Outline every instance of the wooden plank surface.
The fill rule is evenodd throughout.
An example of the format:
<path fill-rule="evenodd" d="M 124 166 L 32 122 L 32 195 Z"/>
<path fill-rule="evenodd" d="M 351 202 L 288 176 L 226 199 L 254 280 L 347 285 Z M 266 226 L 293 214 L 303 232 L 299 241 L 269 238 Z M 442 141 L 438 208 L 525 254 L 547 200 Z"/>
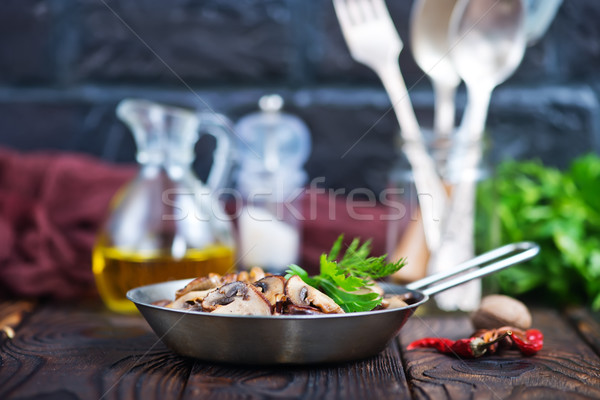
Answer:
<path fill-rule="evenodd" d="M 596 354 L 600 355 L 600 317 L 599 313 L 594 316 L 589 313 L 584 309 L 580 308 L 571 308 L 566 311 L 566 315 L 586 342 L 592 347 Z"/>
<path fill-rule="evenodd" d="M 378 356 L 367 360 L 339 365 L 303 367 L 283 367 L 259 368 L 237 367 L 199 363 L 195 365 L 186 388 L 183 399 L 250 398 L 334 399 L 411 399 L 401 363 L 397 345 L 394 343 Z"/>
<path fill-rule="evenodd" d="M 133 398 L 156 399 L 176 398 L 183 390 L 193 362 L 176 356 L 160 343 L 141 317 L 122 316 L 101 311 L 75 308 L 58 308 L 51 306 L 41 306 L 18 328 L 16 336 L 11 340 L 5 340 L 1 345 L 0 399 L 26 398 L 85 399 L 126 399 Z"/>
<path fill-rule="evenodd" d="M 583 310 L 568 313 L 566 318 L 551 310 L 534 311 L 534 324 L 546 334 L 545 348 L 536 356 L 525 358 L 514 352 L 473 360 L 461 360 L 426 349 L 402 351 L 411 340 L 427 336 L 463 337 L 472 333 L 470 324 L 465 316 L 420 317 L 415 315 L 403 329 L 398 339 L 377 357 L 348 364 L 299 367 L 281 366 L 258 368 L 213 364 L 179 357 L 166 348 L 151 331 L 141 317 L 112 314 L 95 305 L 76 305 L 72 306 L 38 305 L 33 311 L 30 303 L 0 303 L 0 320 L 15 312 L 20 312 L 23 321 L 13 327 L 16 333 L 13 339 L 3 339 L 0 345 L 0 399 L 210 399 L 214 398 L 249 399 L 278 398 L 309 399 L 409 399 L 445 399 L 564 398 L 569 399 L 600 398 L 600 359 L 593 347 L 600 334 L 594 331 L 593 319 Z"/>
<path fill-rule="evenodd" d="M 475 359 L 458 359 L 454 357 L 440 354 L 431 349 L 419 349 L 403 352 L 405 369 L 416 399 L 549 399 L 559 398 L 570 399 L 600 399 L 600 358 L 581 337 L 579 333 L 556 311 L 548 310 L 538 310 L 533 313 L 533 325 L 544 333 L 544 348 L 535 357 L 524 357 L 515 351 L 509 351 L 499 355 L 488 356 Z M 399 334 L 400 347 L 404 350 L 411 341 L 427 336 L 457 338 L 469 336 L 473 330 L 467 317 L 443 317 L 431 318 L 414 316 Z"/>

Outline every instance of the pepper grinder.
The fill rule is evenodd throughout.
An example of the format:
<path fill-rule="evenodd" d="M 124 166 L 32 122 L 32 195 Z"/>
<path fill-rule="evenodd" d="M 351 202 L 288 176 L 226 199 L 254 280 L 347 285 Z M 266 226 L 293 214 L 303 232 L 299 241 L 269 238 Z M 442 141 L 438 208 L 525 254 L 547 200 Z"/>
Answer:
<path fill-rule="evenodd" d="M 258 266 L 274 273 L 281 273 L 291 264 L 298 263 L 301 241 L 301 231 L 303 216 L 301 207 L 307 175 L 303 167 L 311 149 L 311 140 L 309 131 L 305 123 L 296 116 L 282 112 L 284 102 L 281 96 L 274 94 L 261 97 L 258 104 L 260 111 L 249 114 L 241 118 L 234 127 L 239 139 L 239 168 L 236 181 L 237 188 L 243 200 L 243 207 L 238 215 L 239 253 L 243 265 L 247 268 Z"/>

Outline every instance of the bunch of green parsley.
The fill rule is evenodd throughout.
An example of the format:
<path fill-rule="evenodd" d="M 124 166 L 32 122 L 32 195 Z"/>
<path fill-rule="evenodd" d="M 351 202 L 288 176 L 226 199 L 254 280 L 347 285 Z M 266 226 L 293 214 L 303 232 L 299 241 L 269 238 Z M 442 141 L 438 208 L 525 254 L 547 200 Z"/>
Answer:
<path fill-rule="evenodd" d="M 541 253 L 528 263 L 505 270 L 492 277 L 502 292 L 515 296 L 530 294 L 557 306 L 564 306 L 572 304 L 583 304 L 600 311 L 600 157 L 590 154 L 577 159 L 564 171 L 548 167 L 536 161 L 518 162 L 510 160 L 499 165 L 494 178 L 481 183 L 478 190 L 477 238 L 488 238 L 477 243 L 480 252 L 502 244 L 525 240 L 537 242 L 541 247 Z"/>

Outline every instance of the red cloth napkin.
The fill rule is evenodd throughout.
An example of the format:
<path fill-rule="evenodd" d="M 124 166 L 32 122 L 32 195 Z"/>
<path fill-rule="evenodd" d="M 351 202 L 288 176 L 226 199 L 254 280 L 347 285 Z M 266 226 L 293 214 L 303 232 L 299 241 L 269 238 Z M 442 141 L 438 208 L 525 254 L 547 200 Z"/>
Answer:
<path fill-rule="evenodd" d="M 133 167 L 113 166 L 88 156 L 72 154 L 44 153 L 23 154 L 0 148 L 0 292 L 15 296 L 51 297 L 59 299 L 70 299 L 94 295 L 96 291 L 91 268 L 91 250 L 97 233 L 106 215 L 109 201 L 121 185 L 132 177 L 136 171 Z"/>
<path fill-rule="evenodd" d="M 111 165 L 92 157 L 77 154 L 48 152 L 24 154 L 0 148 L 0 296 L 45 297 L 66 300 L 97 295 L 91 267 L 91 252 L 97 233 L 107 215 L 109 203 L 117 190 L 134 176 L 137 169 L 133 166 Z M 345 242 L 349 243 L 353 238 L 372 239 L 372 255 L 385 253 L 386 222 L 382 216 L 388 211 L 381 205 L 362 206 L 342 196 L 332 196 L 322 189 L 307 194 L 304 198 L 303 207 L 306 218 L 303 224 L 303 242 L 301 252 L 301 265 L 311 273 L 317 273 L 321 253 L 327 252 L 340 234 L 345 233 Z"/>

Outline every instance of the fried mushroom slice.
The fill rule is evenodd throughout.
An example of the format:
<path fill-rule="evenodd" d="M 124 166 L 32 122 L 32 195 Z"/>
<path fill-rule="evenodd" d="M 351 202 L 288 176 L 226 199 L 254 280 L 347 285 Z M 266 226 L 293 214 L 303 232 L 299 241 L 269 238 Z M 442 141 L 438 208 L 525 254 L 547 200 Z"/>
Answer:
<path fill-rule="evenodd" d="M 247 271 L 242 271 L 239 273 L 230 273 L 223 275 L 223 276 L 217 273 L 210 273 L 206 276 L 199 277 L 193 280 L 184 287 L 176 292 L 176 299 L 192 291 L 200 291 L 217 288 L 231 282 L 240 281 L 251 283 L 255 282 L 266 276 L 266 275 L 263 269 L 259 267 L 252 267 L 249 272 Z"/>
<path fill-rule="evenodd" d="M 259 267 L 252 267 L 249 272 L 249 279 L 251 283 L 257 282 L 258 281 L 265 277 L 266 275 L 263 269 Z"/>
<path fill-rule="evenodd" d="M 213 289 L 207 289 L 209 290 L 197 291 L 192 291 L 181 296 L 174 301 L 165 306 L 168 308 L 179 309 L 190 309 L 199 311 L 203 310 L 201 304 L 204 299 Z"/>
<path fill-rule="evenodd" d="M 279 301 L 283 300 L 285 296 L 284 292 L 285 284 L 285 277 L 276 275 L 272 275 L 263 278 L 255 282 L 254 285 L 260 289 L 263 295 L 269 302 L 273 306 Z"/>
<path fill-rule="evenodd" d="M 222 286 L 226 284 L 238 281 L 245 281 L 246 276 L 235 273 L 227 273 L 221 277 L 220 284 L 217 286 Z"/>
<path fill-rule="evenodd" d="M 304 282 L 299 276 L 295 275 L 290 277 L 286 283 L 284 292 L 290 302 L 298 306 L 312 306 L 317 308 L 324 313 L 330 314 L 333 313 L 344 313 L 343 309 L 328 296 Z"/>
<path fill-rule="evenodd" d="M 381 296 L 385 295 L 384 294 L 384 291 L 374 280 L 370 279 L 368 281 L 368 286 L 363 287 L 357 290 L 350 292 L 353 294 L 363 294 L 376 293 Z"/>
<path fill-rule="evenodd" d="M 207 295 L 202 303 L 202 308 L 206 311 L 216 314 L 262 315 L 271 315 L 271 305 L 268 300 L 264 297 L 258 288 L 245 282 L 236 281 L 225 285 L 217 289 L 212 291 Z"/>
<path fill-rule="evenodd" d="M 206 276 L 198 277 L 190 282 L 183 288 L 176 291 L 175 298 L 177 299 L 182 296 L 190 292 L 195 291 L 200 291 L 217 288 L 223 284 L 221 275 L 216 273 L 210 273 Z"/>
<path fill-rule="evenodd" d="M 162 300 L 158 300 L 151 303 L 153 305 L 163 307 L 167 307 L 168 305 L 172 303 L 172 301 L 170 300 L 164 299 L 160 299 Z"/>
<path fill-rule="evenodd" d="M 292 304 L 287 304 L 285 308 L 284 314 L 291 315 L 322 315 L 326 313 L 321 312 L 318 308 L 310 306 L 300 306 Z"/>
<path fill-rule="evenodd" d="M 382 300 L 382 304 L 381 304 L 383 309 L 392 309 L 406 307 L 409 305 L 404 301 L 404 296 L 402 295 L 384 295 L 383 299 Z"/>

